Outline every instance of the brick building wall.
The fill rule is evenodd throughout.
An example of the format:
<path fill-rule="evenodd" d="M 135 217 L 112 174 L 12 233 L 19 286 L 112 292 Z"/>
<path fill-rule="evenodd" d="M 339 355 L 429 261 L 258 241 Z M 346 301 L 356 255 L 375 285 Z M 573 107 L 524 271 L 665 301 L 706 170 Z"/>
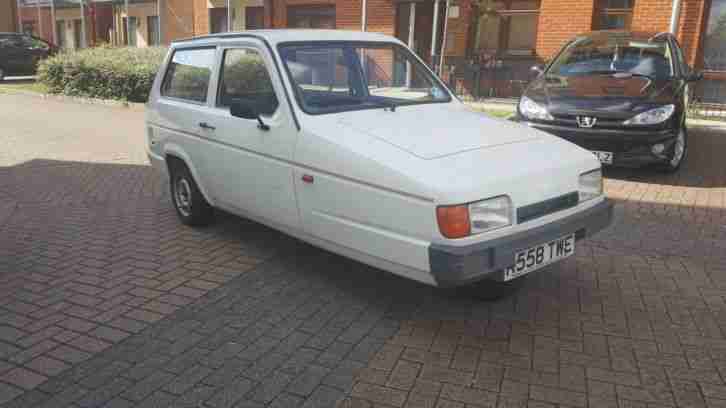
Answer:
<path fill-rule="evenodd" d="M 704 15 L 706 11 L 706 0 L 682 0 L 677 37 L 686 54 L 686 59 L 689 64 L 696 66 L 700 50 L 701 34 L 704 23 Z M 648 31 L 661 32 L 669 30 L 672 8 L 672 0 L 646 0 L 636 1 L 633 13 L 632 30 L 637 31 Z"/>
<path fill-rule="evenodd" d="M 16 0 L 0 0 L 0 32 L 15 32 L 18 30 L 17 25 L 17 21 Z"/>
<path fill-rule="evenodd" d="M 367 5 L 367 31 L 383 33 L 391 36 L 395 35 L 395 28 L 396 10 L 395 5 L 392 0 L 368 0 Z M 361 9 L 359 7 L 359 14 Z"/>
<path fill-rule="evenodd" d="M 162 0 L 162 14 L 161 18 L 162 30 L 162 43 L 168 43 L 176 39 L 192 37 L 195 35 L 195 3 L 191 0 Z"/>
<path fill-rule="evenodd" d="M 548 59 L 558 52 L 561 47 L 575 35 L 592 30 L 594 7 L 594 1 L 590 0 L 542 0 L 540 9 L 536 47 L 536 52 L 541 58 Z"/>

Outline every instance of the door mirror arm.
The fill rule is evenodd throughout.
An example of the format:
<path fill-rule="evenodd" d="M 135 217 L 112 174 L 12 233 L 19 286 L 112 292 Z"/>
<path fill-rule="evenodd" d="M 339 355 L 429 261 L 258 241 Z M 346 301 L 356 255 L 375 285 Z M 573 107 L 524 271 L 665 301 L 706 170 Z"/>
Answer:
<path fill-rule="evenodd" d="M 270 130 L 270 126 L 265 123 L 262 119 L 261 116 L 258 115 L 257 117 L 258 125 L 257 127 L 261 130 L 265 131 L 269 131 Z"/>
<path fill-rule="evenodd" d="M 252 120 L 257 120 L 259 129 L 265 131 L 269 131 L 270 127 L 263 121 L 258 111 L 253 105 L 243 102 L 236 101 L 230 104 L 230 114 L 235 117 Z"/>

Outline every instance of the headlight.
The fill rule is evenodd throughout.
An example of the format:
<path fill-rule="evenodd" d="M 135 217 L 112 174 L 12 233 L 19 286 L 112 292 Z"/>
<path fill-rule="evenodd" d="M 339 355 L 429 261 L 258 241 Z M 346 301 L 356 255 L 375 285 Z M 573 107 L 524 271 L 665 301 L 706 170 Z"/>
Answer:
<path fill-rule="evenodd" d="M 511 225 L 512 221 L 512 209 L 511 200 L 506 196 L 501 196 L 470 204 L 469 207 L 471 230 L 472 234 L 476 234 L 485 232 Z"/>
<path fill-rule="evenodd" d="M 601 196 L 603 193 L 603 186 L 602 173 L 601 169 L 598 169 L 579 175 L 579 202 L 583 202 Z"/>
<path fill-rule="evenodd" d="M 519 103 L 519 110 L 522 115 L 530 119 L 534 119 L 551 121 L 555 119 L 550 115 L 550 114 L 545 107 L 535 102 L 531 99 L 525 96 L 522 96 Z"/>
<path fill-rule="evenodd" d="M 662 123 L 669 119 L 673 114 L 675 110 L 675 105 L 670 104 L 641 113 L 624 122 L 625 125 L 650 125 Z"/>
<path fill-rule="evenodd" d="M 511 200 L 506 195 L 472 203 L 467 205 L 443 206 L 437 208 L 437 220 L 441 232 L 445 237 L 453 239 L 458 238 L 463 238 L 471 235 L 478 234 L 511 225 L 512 223 L 512 207 Z"/>

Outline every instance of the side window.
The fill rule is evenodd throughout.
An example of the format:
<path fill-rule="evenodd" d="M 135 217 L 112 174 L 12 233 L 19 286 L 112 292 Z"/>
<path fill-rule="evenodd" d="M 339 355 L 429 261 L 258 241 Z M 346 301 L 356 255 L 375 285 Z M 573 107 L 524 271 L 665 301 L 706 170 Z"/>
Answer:
<path fill-rule="evenodd" d="M 175 51 L 162 84 L 161 93 L 163 96 L 191 101 L 193 102 L 202 103 L 206 102 L 211 74 L 215 55 L 215 48 L 200 48 L 198 49 L 179 50 Z"/>
<path fill-rule="evenodd" d="M 277 109 L 279 104 L 271 81 L 269 72 L 262 56 L 258 51 L 251 49 L 228 49 L 224 53 L 217 105 L 221 107 L 228 107 L 233 103 L 241 102 L 255 106 L 259 112 L 265 115 L 272 115 Z"/>

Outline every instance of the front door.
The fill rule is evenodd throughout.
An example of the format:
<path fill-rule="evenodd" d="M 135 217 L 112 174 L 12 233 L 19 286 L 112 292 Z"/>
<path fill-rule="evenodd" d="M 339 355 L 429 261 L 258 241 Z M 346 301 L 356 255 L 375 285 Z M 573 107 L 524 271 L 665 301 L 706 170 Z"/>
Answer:
<path fill-rule="evenodd" d="M 82 21 L 79 19 L 78 19 L 73 20 L 74 33 L 73 31 L 74 37 L 74 48 L 78 49 L 83 47 L 82 40 Z"/>
<path fill-rule="evenodd" d="M 204 152 L 210 169 L 208 182 L 215 200 L 224 207 L 234 211 L 251 214 L 274 223 L 295 227 L 300 226 L 293 182 L 293 172 L 291 164 L 298 133 L 287 104 L 283 103 L 284 99 L 282 84 L 275 80 L 280 77 L 273 71 L 274 65 L 269 55 L 256 42 L 241 46 L 222 49 L 218 57 L 222 59 L 218 65 L 216 101 L 207 121 L 213 129 L 208 132 L 213 141 Z M 246 104 L 256 110 L 267 127 L 263 130 L 257 120 L 239 118 L 230 115 L 230 107 L 235 104 Z"/>

